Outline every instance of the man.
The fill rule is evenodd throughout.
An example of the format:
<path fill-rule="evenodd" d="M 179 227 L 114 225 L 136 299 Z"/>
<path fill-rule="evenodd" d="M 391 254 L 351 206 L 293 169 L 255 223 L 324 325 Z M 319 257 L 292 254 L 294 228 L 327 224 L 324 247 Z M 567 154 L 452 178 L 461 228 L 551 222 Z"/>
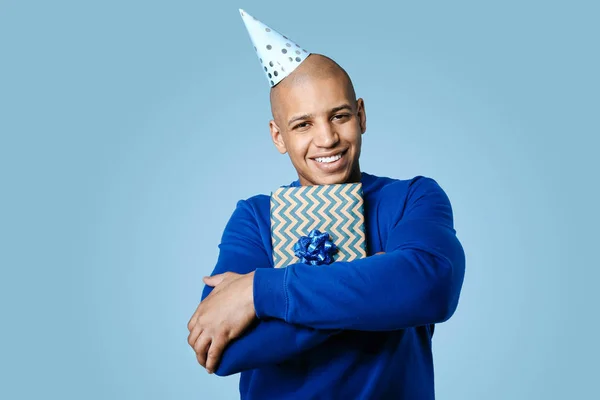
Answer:
<path fill-rule="evenodd" d="M 465 269 L 464 252 L 453 228 L 452 210 L 448 197 L 433 179 L 421 176 L 406 180 L 378 177 L 360 170 L 361 138 L 367 129 L 364 99 L 357 99 L 349 76 L 337 63 L 325 56 L 306 52 L 299 63 L 289 66 L 282 59 L 273 63 L 274 69 L 265 68 L 271 87 L 272 118 L 269 131 L 276 148 L 283 154 L 288 154 L 299 178 L 290 186 L 362 182 L 368 251 L 367 258 L 317 267 L 299 263 L 277 269 L 273 268 L 270 228 L 269 196 L 259 195 L 239 202 L 223 233 L 218 260 L 212 276 L 204 279 L 206 285 L 201 302 L 188 324 L 188 341 L 196 353 L 198 362 L 208 370 L 222 376 L 241 372 L 240 392 L 243 399 L 434 399 L 434 380 L 431 341 L 435 325 L 450 318 L 457 306 Z M 271 44 L 276 33 L 242 11 L 242 16 L 269 34 L 266 45 L 253 37 L 254 44 L 270 50 L 300 48 L 284 37 L 278 45 Z M 270 55 L 257 50 L 261 61 Z"/>

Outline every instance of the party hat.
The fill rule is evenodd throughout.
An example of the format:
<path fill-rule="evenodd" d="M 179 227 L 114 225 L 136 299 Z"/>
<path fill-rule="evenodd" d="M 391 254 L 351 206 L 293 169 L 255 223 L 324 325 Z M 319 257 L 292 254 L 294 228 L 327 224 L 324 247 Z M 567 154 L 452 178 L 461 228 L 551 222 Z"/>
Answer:
<path fill-rule="evenodd" d="M 311 54 L 294 42 L 285 36 L 272 29 L 244 11 L 240 9 L 240 13 L 255 49 L 260 62 L 263 69 L 272 88 L 298 67 L 299 64 Z"/>

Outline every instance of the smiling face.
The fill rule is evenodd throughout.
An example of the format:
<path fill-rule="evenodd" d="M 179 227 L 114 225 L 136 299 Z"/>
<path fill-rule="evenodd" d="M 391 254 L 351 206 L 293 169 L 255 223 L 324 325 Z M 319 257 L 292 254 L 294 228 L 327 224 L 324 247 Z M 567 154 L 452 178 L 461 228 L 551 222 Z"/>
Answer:
<path fill-rule="evenodd" d="M 366 130 L 366 117 L 363 100 L 356 98 L 352 84 L 346 72 L 328 57 L 312 53 L 288 76 L 271 90 L 271 104 L 274 119 L 270 121 L 271 136 L 276 147 L 283 154 L 287 153 L 298 174 L 301 185 L 320 185 L 360 181 L 361 173 L 359 163 L 362 139 L 362 135 Z"/>

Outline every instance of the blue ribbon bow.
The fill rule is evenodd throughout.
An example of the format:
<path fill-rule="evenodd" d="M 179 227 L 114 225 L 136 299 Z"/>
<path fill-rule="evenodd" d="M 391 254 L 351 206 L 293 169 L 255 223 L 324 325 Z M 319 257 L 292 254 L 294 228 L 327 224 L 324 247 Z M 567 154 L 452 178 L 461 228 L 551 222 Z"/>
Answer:
<path fill-rule="evenodd" d="M 318 229 L 313 229 L 308 236 L 302 236 L 294 246 L 294 253 L 299 258 L 302 263 L 306 263 L 312 265 L 316 265 L 329 264 L 333 262 L 332 255 L 337 251 L 337 247 L 329 238 L 329 233 L 325 232 L 321 233 Z"/>

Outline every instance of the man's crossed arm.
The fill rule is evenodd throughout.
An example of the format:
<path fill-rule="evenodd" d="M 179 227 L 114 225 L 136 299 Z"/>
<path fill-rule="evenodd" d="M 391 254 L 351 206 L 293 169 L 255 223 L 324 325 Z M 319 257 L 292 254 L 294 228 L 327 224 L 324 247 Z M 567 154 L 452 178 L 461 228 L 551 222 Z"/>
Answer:
<path fill-rule="evenodd" d="M 408 194 L 406 210 L 392 224 L 385 247 L 386 255 L 347 262 L 336 262 L 325 268 L 316 268 L 301 264 L 294 264 L 280 270 L 263 267 L 270 266 L 267 254 L 261 244 L 258 229 L 251 209 L 246 202 L 240 202 L 224 232 L 219 260 L 212 277 L 207 279 L 202 302 L 190 320 L 188 341 L 197 353 L 198 361 L 210 371 L 225 375 L 285 360 L 317 345 L 344 329 L 367 330 L 393 330 L 445 321 L 452 315 L 457 305 L 464 274 L 464 252 L 455 235 L 450 204 L 445 194 L 433 179 L 423 178 L 416 181 Z M 392 192 L 381 201 L 403 202 Z M 227 270 L 236 272 L 223 275 Z"/>

